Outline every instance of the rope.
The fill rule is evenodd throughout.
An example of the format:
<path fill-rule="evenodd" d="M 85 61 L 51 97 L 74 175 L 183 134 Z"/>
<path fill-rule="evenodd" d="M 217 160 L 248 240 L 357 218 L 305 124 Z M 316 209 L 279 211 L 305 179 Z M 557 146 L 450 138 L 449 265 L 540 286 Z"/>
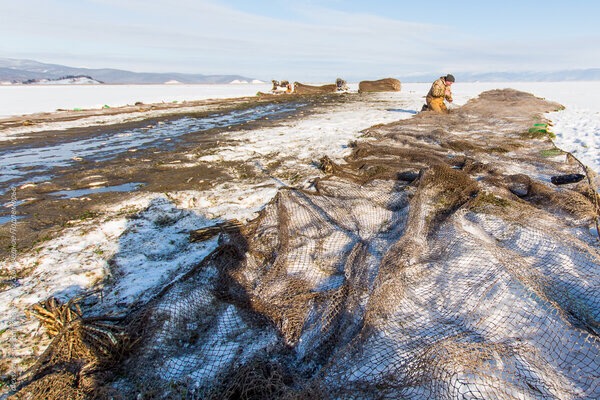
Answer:
<path fill-rule="evenodd" d="M 589 185 L 592 195 L 594 202 L 596 212 L 594 217 L 596 230 L 596 233 L 598 237 L 598 241 L 600 241 L 600 224 L 599 220 L 600 208 L 600 204 L 598 192 L 595 186 L 591 176 L 592 175 L 589 171 L 589 167 L 587 166 L 575 156 L 571 152 L 565 151 L 561 149 L 579 164 L 583 170 Z M 550 139 L 553 145 L 558 148 L 552 139 Z"/>

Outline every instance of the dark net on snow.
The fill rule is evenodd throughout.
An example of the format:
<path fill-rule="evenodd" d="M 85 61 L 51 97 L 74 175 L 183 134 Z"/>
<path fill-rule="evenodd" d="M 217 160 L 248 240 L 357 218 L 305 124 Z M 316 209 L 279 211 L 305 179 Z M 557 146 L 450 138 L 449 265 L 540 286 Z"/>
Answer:
<path fill-rule="evenodd" d="M 553 186 L 550 177 L 585 172 L 577 162 L 555 148 L 544 129 L 530 129 L 543 122 L 541 115 L 560 106 L 511 89 L 486 92 L 449 115 L 422 113 L 409 120 L 369 129 L 343 164 L 324 158 L 321 164 L 329 175 L 316 181 L 311 190 L 282 189 L 253 222 L 221 230 L 219 247 L 209 257 L 133 316 L 137 329 L 128 328 L 130 342 L 136 344 L 106 385 L 124 398 L 261 399 L 457 399 L 467 398 L 538 399 L 600 398 L 600 260 L 598 243 L 590 231 L 599 210 L 594 176 L 573 184 Z"/>

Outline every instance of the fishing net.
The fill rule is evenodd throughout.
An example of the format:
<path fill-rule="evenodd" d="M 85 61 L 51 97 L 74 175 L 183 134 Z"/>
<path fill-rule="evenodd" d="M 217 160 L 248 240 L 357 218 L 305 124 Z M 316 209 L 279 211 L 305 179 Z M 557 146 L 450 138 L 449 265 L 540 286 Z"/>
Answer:
<path fill-rule="evenodd" d="M 307 190 L 285 188 L 248 224 L 231 223 L 214 229 L 220 236 L 217 250 L 131 317 L 137 328 L 127 330 L 132 346 L 103 384 L 126 398 L 253 399 L 446 399 L 481 398 L 524 399 L 590 399 L 600 397 L 600 260 L 598 243 L 589 230 L 599 212 L 594 178 L 557 187 L 549 182 L 552 176 L 582 172 L 581 166 L 553 145 L 546 128 L 530 131 L 534 124 L 544 124 L 541 115 L 560 106 L 512 89 L 486 92 L 448 115 L 422 113 L 409 120 L 369 129 L 352 147 L 352 154 L 341 164 L 324 157 L 320 164 L 328 173 Z M 70 386 L 82 391 L 75 379 Z M 23 390 L 41 381 L 33 379 Z M 202 240 L 207 233 L 191 235 Z"/>

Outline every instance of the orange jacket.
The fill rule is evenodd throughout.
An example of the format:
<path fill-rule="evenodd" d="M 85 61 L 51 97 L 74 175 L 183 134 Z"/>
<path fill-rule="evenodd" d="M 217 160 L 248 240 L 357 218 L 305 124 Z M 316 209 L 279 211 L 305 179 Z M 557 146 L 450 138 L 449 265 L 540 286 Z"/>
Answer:
<path fill-rule="evenodd" d="M 445 84 L 445 77 L 441 77 L 433 82 L 432 86 L 427 96 L 427 101 L 431 101 L 431 99 L 436 98 L 444 98 L 451 102 L 452 100 L 452 95 L 450 87 Z"/>

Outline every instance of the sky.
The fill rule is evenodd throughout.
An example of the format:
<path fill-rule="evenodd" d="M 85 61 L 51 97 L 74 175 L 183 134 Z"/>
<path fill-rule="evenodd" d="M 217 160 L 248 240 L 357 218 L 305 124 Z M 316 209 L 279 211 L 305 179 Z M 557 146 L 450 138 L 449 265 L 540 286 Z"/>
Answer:
<path fill-rule="evenodd" d="M 332 81 L 338 76 L 350 81 L 428 74 L 496 72 L 551 71 L 600 67 L 600 26 L 597 22 L 600 11 L 600 2 L 575 0 L 515 1 L 492 2 L 476 1 L 292 0 L 143 0 L 30 0 L 23 2 L 0 0 L 0 57 L 33 60 L 79 67 L 125 69 L 140 72 L 178 72 L 208 74 L 236 74 L 263 80 Z"/>

